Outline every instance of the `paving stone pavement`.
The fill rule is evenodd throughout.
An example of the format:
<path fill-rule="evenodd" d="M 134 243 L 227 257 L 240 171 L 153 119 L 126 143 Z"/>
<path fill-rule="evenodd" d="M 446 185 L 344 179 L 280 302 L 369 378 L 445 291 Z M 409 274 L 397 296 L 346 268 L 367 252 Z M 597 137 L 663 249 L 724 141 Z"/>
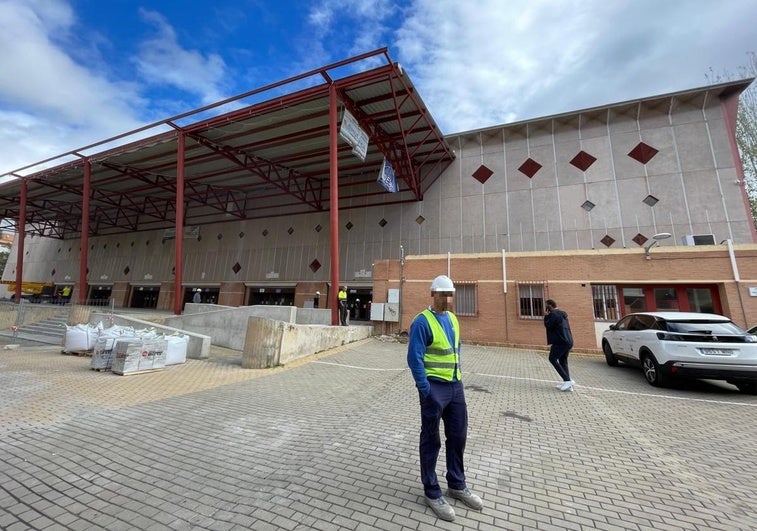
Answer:
<path fill-rule="evenodd" d="M 485 509 L 478 513 L 451 499 L 457 515 L 455 522 L 439 521 L 423 503 L 417 452 L 419 424 L 418 398 L 405 363 L 405 345 L 375 338 L 335 349 L 281 368 L 259 371 L 241 369 L 241 354 L 216 348 L 208 360 L 191 360 L 155 373 L 120 376 L 89 369 L 90 358 L 61 355 L 59 348 L 0 349 L 0 527 L 5 530 L 184 530 L 197 529 L 220 530 L 390 530 L 467 529 L 744 530 L 757 528 L 757 397 L 740 394 L 725 383 L 697 382 L 661 390 L 648 386 L 637 368 L 609 368 L 599 356 L 571 354 L 571 369 L 578 384 L 574 393 L 560 393 L 545 352 L 464 345 L 463 371 L 470 416 L 466 466 L 469 486 L 484 499 Z M 437 469 L 443 480 L 444 449 Z"/>

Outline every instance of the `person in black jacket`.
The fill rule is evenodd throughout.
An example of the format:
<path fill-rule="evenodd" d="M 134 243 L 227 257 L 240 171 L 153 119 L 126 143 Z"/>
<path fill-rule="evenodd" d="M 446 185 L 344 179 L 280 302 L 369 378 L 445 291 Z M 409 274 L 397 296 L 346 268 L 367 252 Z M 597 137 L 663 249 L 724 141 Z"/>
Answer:
<path fill-rule="evenodd" d="M 546 312 L 544 318 L 544 324 L 546 329 L 547 343 L 552 346 L 550 348 L 549 360 L 564 382 L 557 388 L 561 391 L 573 391 L 573 387 L 575 383 L 570 377 L 568 365 L 568 355 L 573 346 L 573 338 L 568 319 L 567 313 L 558 309 L 555 301 L 549 298 L 546 302 Z"/>

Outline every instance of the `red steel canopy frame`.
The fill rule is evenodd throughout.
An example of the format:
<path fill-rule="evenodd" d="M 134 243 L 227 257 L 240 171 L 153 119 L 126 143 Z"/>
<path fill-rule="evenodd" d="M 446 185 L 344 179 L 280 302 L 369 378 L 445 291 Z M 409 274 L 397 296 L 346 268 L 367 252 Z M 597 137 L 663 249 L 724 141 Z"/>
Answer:
<path fill-rule="evenodd" d="M 186 226 L 293 215 L 330 210 L 332 304 L 334 325 L 338 322 L 336 299 L 339 275 L 338 210 L 418 201 L 455 157 L 405 71 L 382 48 L 280 81 L 18 169 L 1 176 L 18 178 L 0 186 L 0 213 L 15 225 L 16 233 L 66 239 L 81 238 L 81 250 L 87 249 L 89 236 L 173 228 L 179 236 Z M 339 142 L 337 128 L 340 113 L 347 109 L 369 136 L 369 146 L 364 162 L 354 155 L 347 142 Z M 375 182 L 384 157 L 392 164 L 400 191 L 390 194 Z M 177 236 L 174 312 L 181 312 L 182 238 Z M 87 265 L 85 251 L 81 255 L 79 300 L 84 303 Z M 23 253 L 19 253 L 16 269 L 16 300 L 20 299 Z M 133 141 L 118 145 L 130 137 Z"/>

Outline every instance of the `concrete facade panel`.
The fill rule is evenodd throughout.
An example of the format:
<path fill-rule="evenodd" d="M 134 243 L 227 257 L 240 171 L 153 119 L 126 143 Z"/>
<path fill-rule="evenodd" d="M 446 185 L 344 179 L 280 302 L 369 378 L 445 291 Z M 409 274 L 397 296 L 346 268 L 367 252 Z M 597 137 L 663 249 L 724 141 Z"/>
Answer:
<path fill-rule="evenodd" d="M 508 192 L 514 192 L 524 190 L 529 190 L 532 186 L 531 179 L 517 169 L 529 158 L 528 151 L 520 148 L 511 150 L 510 146 L 506 146 L 506 188 Z"/>
<path fill-rule="evenodd" d="M 552 182 L 552 186 L 567 186 L 585 183 L 585 178 L 584 173 L 569 163 L 581 149 L 581 145 L 577 137 L 575 139 L 559 143 L 555 145 L 555 149 L 557 161 L 556 169 L 557 179 Z"/>
<path fill-rule="evenodd" d="M 653 217 L 653 208 L 642 202 L 650 194 L 649 187 L 649 181 L 645 178 L 638 178 L 636 179 L 626 179 L 617 181 L 617 195 L 616 204 L 619 205 L 622 226 L 626 227 L 635 228 L 639 225 L 650 225 Z"/>
<path fill-rule="evenodd" d="M 534 188 L 554 187 L 555 179 L 555 155 L 553 145 L 549 144 L 531 148 L 529 157 L 537 162 L 542 166 L 530 181 Z M 518 174 L 527 177 L 519 171 L 516 170 Z"/>
<path fill-rule="evenodd" d="M 483 191 L 483 184 L 472 176 L 473 174 L 484 162 L 481 155 L 477 156 L 465 158 L 461 166 L 462 170 L 460 177 L 461 196 L 481 195 Z M 489 179 L 492 180 L 494 176 Z"/>
<path fill-rule="evenodd" d="M 542 148 L 552 146 L 552 120 L 543 120 L 529 123 L 527 128 L 528 132 L 528 142 L 530 149 Z"/>
<path fill-rule="evenodd" d="M 638 112 L 638 104 L 631 104 L 624 106 L 613 108 L 608 110 L 609 118 L 608 129 L 610 135 L 615 135 L 634 132 L 638 130 L 638 124 L 637 120 Z"/>
<path fill-rule="evenodd" d="M 613 162 L 609 142 L 609 137 L 605 136 L 582 140 L 581 145 L 581 149 L 598 159 L 583 173 L 586 182 L 614 181 L 615 179 Z M 572 165 L 568 162 L 568 166 L 581 174 L 579 169 Z"/>
<path fill-rule="evenodd" d="M 632 131 L 612 135 L 610 141 L 612 148 L 612 154 L 615 170 L 615 176 L 618 180 L 622 179 L 635 178 L 645 175 L 645 166 L 627 155 L 642 141 L 639 131 Z M 657 148 L 657 146 L 651 146 Z"/>
<path fill-rule="evenodd" d="M 679 172 L 680 168 L 674 140 L 672 128 L 666 126 L 657 128 L 643 129 L 642 134 L 643 142 L 655 148 L 658 152 L 646 165 L 646 171 L 648 175 Z M 625 157 L 638 165 L 639 163 L 629 157 Z"/>
<path fill-rule="evenodd" d="M 488 193 L 483 198 L 483 206 L 485 214 L 484 219 L 484 231 L 487 241 L 494 236 L 496 242 L 506 234 L 508 230 L 507 215 L 507 195 L 504 193 Z M 487 249 L 497 249 L 500 243 L 496 243 L 494 247 L 487 246 Z"/>
<path fill-rule="evenodd" d="M 463 157 L 458 156 L 439 179 L 434 183 L 433 187 L 440 187 L 438 192 L 442 198 L 458 198 L 461 194 L 461 181 L 460 177 L 464 161 Z"/>
<path fill-rule="evenodd" d="M 670 118 L 669 114 L 671 103 L 669 97 L 661 100 L 656 100 L 640 104 L 638 108 L 638 119 L 642 129 L 651 129 L 670 126 Z"/>
<path fill-rule="evenodd" d="M 715 166 L 713 158 L 706 125 L 700 121 L 674 126 L 675 139 L 678 150 L 682 171 L 687 172 L 695 171 L 705 169 L 714 169 Z"/>
<path fill-rule="evenodd" d="M 500 145 L 500 151 L 496 153 L 487 153 L 484 159 L 484 163 L 490 170 L 494 172 L 488 180 L 482 186 L 482 190 L 484 194 L 488 194 L 492 193 L 496 194 L 501 193 L 506 191 L 506 179 L 504 157 L 501 144 Z"/>
<path fill-rule="evenodd" d="M 484 210 L 483 195 L 463 197 L 461 203 L 461 233 L 463 237 L 463 253 L 476 252 L 484 252 L 482 239 L 484 232 L 484 218 L 485 214 Z"/>
<path fill-rule="evenodd" d="M 526 246 L 524 242 L 527 241 L 522 235 L 531 235 L 534 231 L 534 206 L 532 202 L 532 191 L 519 191 L 509 193 L 509 216 L 510 234 L 512 235 L 511 248 L 521 251 L 533 250 L 533 246 Z M 532 242 L 533 236 L 530 237 Z"/>
<path fill-rule="evenodd" d="M 720 169 L 725 168 L 732 168 L 736 167 L 736 163 L 729 138 L 725 128 L 725 122 L 721 119 L 712 119 L 707 122 L 709 133 L 709 139 L 711 144 L 716 167 Z M 742 162 L 739 159 L 738 163 L 740 167 Z"/>
<path fill-rule="evenodd" d="M 580 123 L 580 136 L 582 140 L 587 140 L 595 138 L 603 138 L 607 136 L 607 110 L 600 110 L 582 113 Z"/>
<path fill-rule="evenodd" d="M 485 131 L 480 133 L 483 147 L 484 156 L 493 154 L 501 156 L 504 139 L 503 131 L 499 128 L 494 128 L 496 129 Z"/>
<path fill-rule="evenodd" d="M 698 94 L 687 98 L 677 97 L 672 98 L 673 104 L 673 112 L 670 113 L 670 118 L 673 125 L 677 125 L 701 122 L 703 119 L 703 110 L 705 103 L 702 94 Z"/>

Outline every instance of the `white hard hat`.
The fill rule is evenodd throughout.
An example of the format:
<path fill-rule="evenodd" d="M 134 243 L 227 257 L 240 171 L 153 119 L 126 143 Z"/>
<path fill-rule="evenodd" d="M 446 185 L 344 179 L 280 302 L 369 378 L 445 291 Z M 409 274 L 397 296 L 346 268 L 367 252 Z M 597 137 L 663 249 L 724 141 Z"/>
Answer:
<path fill-rule="evenodd" d="M 199 292 L 203 291 L 199 288 L 195 291 Z"/>
<path fill-rule="evenodd" d="M 435 278 L 432 282 L 431 287 L 431 292 L 450 292 L 454 293 L 455 289 L 454 285 L 452 281 L 448 276 L 444 275 L 440 275 Z"/>

